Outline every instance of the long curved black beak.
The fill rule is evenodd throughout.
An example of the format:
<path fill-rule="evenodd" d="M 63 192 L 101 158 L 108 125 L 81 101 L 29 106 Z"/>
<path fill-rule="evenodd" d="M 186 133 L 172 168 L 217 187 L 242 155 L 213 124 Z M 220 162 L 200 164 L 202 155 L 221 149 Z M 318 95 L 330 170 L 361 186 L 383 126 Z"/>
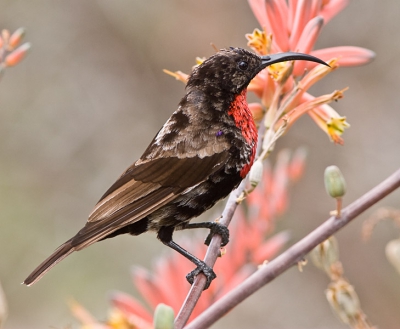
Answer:
<path fill-rule="evenodd" d="M 329 65 L 320 59 L 316 57 L 306 54 L 302 53 L 290 52 L 284 52 L 286 53 L 281 53 L 262 56 L 261 55 L 262 62 L 261 67 L 264 68 L 275 63 L 287 61 L 298 60 L 303 60 L 315 62 L 328 66 L 330 66 Z"/>

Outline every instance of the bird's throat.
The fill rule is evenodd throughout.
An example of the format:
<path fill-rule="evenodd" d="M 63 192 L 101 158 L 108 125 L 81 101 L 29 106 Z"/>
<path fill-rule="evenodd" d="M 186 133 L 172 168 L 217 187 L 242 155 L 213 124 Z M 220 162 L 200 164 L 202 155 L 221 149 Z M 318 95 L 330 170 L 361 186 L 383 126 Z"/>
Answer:
<path fill-rule="evenodd" d="M 246 176 L 250 169 L 254 161 L 256 151 L 258 135 L 256 126 L 252 115 L 250 110 L 248 106 L 246 95 L 248 90 L 244 89 L 241 94 L 237 95 L 230 107 L 227 113 L 232 116 L 234 120 L 236 127 L 239 128 L 244 138 L 248 144 L 251 148 L 249 159 L 248 163 L 241 169 L 240 174 L 243 179 Z"/>

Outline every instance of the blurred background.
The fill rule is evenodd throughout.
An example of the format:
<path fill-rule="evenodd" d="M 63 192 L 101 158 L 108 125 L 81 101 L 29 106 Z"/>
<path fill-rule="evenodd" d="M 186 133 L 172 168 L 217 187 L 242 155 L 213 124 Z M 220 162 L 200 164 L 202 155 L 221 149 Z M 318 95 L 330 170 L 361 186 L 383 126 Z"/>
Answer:
<path fill-rule="evenodd" d="M 150 267 L 155 257 L 169 252 L 151 233 L 134 238 L 124 236 L 94 245 L 65 259 L 31 289 L 20 284 L 31 271 L 58 246 L 77 232 L 83 225 L 94 204 L 125 168 L 138 158 L 158 130 L 175 109 L 184 92 L 184 85 L 163 73 L 162 69 L 190 71 L 196 57 L 213 55 L 210 41 L 220 48 L 231 46 L 246 46 L 244 35 L 258 26 L 245 0 L 179 0 L 149 1 L 129 0 L 43 1 L 2 0 L 0 7 L 0 27 L 13 31 L 23 25 L 27 31 L 26 40 L 33 44 L 32 50 L 22 64 L 8 70 L 0 83 L 0 277 L 9 305 L 9 317 L 5 328 L 79 328 L 78 322 L 71 316 L 67 302 L 72 299 L 79 301 L 99 319 L 105 319 L 109 304 L 106 296 L 115 288 L 137 296 L 129 272 L 134 264 Z M 291 209 L 280 222 L 279 229 L 291 230 L 294 243 L 326 219 L 335 203 L 324 193 L 323 172 L 327 165 L 339 165 L 347 180 L 348 190 L 344 203 L 348 204 L 399 168 L 400 114 L 399 106 L 400 96 L 400 44 L 398 38 L 400 7 L 396 0 L 382 2 L 365 0 L 354 1 L 323 29 L 316 48 L 344 45 L 360 46 L 376 51 L 377 57 L 373 63 L 363 67 L 339 69 L 324 79 L 312 92 L 318 95 L 349 86 L 344 99 L 332 105 L 352 125 L 344 134 L 345 146 L 337 146 L 305 115 L 278 143 L 277 148 L 305 146 L 310 150 L 305 176 L 291 191 Z M 323 273 L 309 264 L 302 273 L 292 269 L 250 298 L 212 328 L 222 328 L 276 328 L 345 328 L 330 310 L 324 294 L 328 281 Z M 337 234 L 346 276 L 357 290 L 364 310 L 371 322 L 382 328 L 399 328 L 400 278 L 383 254 L 386 243 L 400 235 L 391 222 L 380 223 L 369 242 L 363 242 L 360 235 L 362 223 L 376 206 Z M 400 207 L 399 190 L 381 202 L 380 206 Z"/>

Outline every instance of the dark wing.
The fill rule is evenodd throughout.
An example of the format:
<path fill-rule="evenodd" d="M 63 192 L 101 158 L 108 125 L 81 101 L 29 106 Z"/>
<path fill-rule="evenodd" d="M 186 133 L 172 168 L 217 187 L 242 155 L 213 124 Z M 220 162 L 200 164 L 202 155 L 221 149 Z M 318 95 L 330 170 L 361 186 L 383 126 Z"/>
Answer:
<path fill-rule="evenodd" d="M 36 282 L 55 265 L 74 251 L 82 249 L 105 237 L 118 229 L 135 222 L 148 215 L 174 199 L 186 189 L 204 181 L 211 174 L 221 169 L 224 165 L 229 154 L 227 150 L 204 158 L 193 157 L 184 159 L 172 158 L 160 158 L 136 165 L 131 166 L 106 193 L 96 206 L 84 228 L 75 236 L 62 245 L 49 257 L 38 266 L 27 278 L 23 283 L 30 285 Z"/>
<path fill-rule="evenodd" d="M 176 198 L 183 191 L 200 183 L 224 166 L 229 154 L 227 150 L 204 158 L 194 157 L 181 159 L 174 157 L 160 158 L 133 165 L 116 181 L 99 202 L 91 214 L 86 225 L 71 241 L 76 250 L 80 250 L 125 226 L 133 223 L 145 217 Z"/>

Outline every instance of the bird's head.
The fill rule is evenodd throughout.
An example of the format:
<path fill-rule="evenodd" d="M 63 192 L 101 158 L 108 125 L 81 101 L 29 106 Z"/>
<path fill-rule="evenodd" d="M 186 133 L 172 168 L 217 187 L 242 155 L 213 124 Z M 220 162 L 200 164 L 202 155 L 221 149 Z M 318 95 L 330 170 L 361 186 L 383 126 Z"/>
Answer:
<path fill-rule="evenodd" d="M 205 91 L 226 92 L 238 94 L 247 87 L 251 80 L 262 70 L 268 66 L 275 63 L 292 60 L 304 60 L 311 61 L 327 65 L 325 62 L 313 56 L 306 54 L 290 52 L 276 54 L 263 56 L 259 56 L 251 52 L 244 49 L 232 48 L 221 50 L 203 62 L 202 64 L 195 68 L 189 78 L 187 88 L 194 87 L 199 88 Z"/>

